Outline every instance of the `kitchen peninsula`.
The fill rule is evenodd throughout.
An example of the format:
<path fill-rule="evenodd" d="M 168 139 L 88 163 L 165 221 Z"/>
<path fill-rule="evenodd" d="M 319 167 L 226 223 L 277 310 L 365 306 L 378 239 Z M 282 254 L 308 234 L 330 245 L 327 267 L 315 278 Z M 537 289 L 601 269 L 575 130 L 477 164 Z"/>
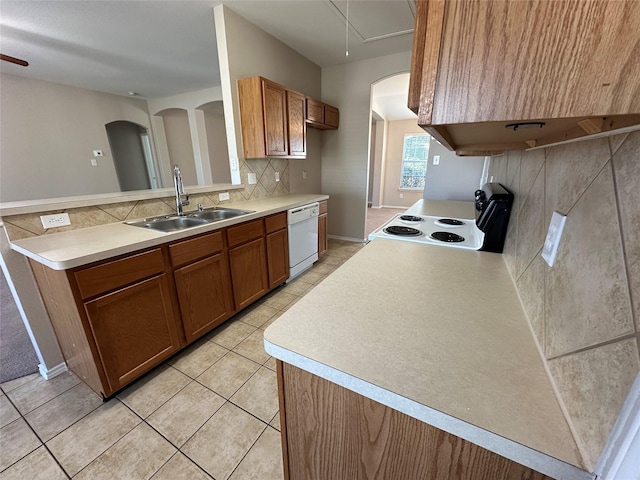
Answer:
<path fill-rule="evenodd" d="M 287 210 L 310 202 L 327 201 L 327 195 L 301 194 L 288 195 L 224 204 L 225 208 L 242 209 L 242 215 L 205 224 L 173 231 L 159 231 L 118 222 L 14 241 L 11 248 L 27 256 L 68 368 L 99 395 L 109 397 L 269 292 L 289 278 Z M 197 213 L 224 213 L 221 209 Z"/>
<path fill-rule="evenodd" d="M 358 478 L 411 479 L 497 479 L 526 478 L 589 479 L 593 476 L 583 469 L 583 461 L 554 392 L 512 280 L 501 255 L 376 238 L 265 330 L 265 350 L 279 360 L 278 367 L 285 468 L 289 479 Z M 429 214 L 431 205 L 421 202 L 411 212 Z M 454 213 L 466 207 L 460 203 Z"/>

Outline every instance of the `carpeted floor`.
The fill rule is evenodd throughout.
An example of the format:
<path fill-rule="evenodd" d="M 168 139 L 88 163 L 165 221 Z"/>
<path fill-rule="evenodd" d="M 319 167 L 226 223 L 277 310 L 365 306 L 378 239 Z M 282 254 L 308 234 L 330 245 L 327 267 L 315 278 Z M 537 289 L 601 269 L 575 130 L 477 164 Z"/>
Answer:
<path fill-rule="evenodd" d="M 3 273 L 0 269 L 0 384 L 38 371 L 38 359 L 27 332 Z"/>
<path fill-rule="evenodd" d="M 371 208 L 367 208 L 366 229 L 366 233 L 367 235 L 375 230 L 382 225 L 388 220 L 395 215 L 402 213 L 406 211 L 408 207 L 404 209 L 390 208 Z"/>

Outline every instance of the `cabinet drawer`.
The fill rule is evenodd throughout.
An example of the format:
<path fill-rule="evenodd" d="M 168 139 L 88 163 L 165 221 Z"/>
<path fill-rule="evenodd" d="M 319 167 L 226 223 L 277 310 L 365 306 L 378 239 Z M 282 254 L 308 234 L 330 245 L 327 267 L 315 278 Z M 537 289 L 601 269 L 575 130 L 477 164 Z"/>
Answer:
<path fill-rule="evenodd" d="M 319 215 L 326 214 L 328 210 L 327 203 L 326 199 L 325 201 L 323 201 L 319 202 Z"/>
<path fill-rule="evenodd" d="M 277 214 L 269 216 L 265 218 L 265 229 L 267 234 L 280 230 L 287 227 L 287 212 L 282 212 Z"/>
<path fill-rule="evenodd" d="M 227 229 L 227 235 L 228 247 L 232 247 L 264 236 L 264 228 L 262 219 L 258 219 L 250 222 L 247 222 L 237 226 L 231 227 Z"/>
<path fill-rule="evenodd" d="M 217 253 L 222 251 L 224 246 L 223 242 L 222 231 L 217 231 L 206 235 L 176 243 L 169 246 L 169 250 L 172 264 L 174 268 Z"/>
<path fill-rule="evenodd" d="M 74 273 L 82 298 L 85 299 L 118 288 L 163 272 L 164 268 L 163 256 L 160 247 L 153 250 L 78 271 Z"/>

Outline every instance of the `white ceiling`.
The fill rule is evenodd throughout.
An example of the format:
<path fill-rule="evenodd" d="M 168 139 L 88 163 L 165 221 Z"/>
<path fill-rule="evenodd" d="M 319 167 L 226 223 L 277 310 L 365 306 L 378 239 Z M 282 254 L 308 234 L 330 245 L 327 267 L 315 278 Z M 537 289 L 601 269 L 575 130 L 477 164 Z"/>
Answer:
<path fill-rule="evenodd" d="M 0 5 L 0 51 L 4 54 L 23 59 L 31 64 L 26 68 L 0 61 L 0 71 L 58 83 L 73 85 L 110 93 L 125 95 L 130 91 L 137 92 L 144 98 L 158 98 L 202 89 L 220 84 L 213 15 L 213 6 L 223 3 L 322 67 L 411 50 L 415 0 L 349 0 L 349 57 L 345 56 L 347 0 L 237 0 L 213 1 L 191 0 L 185 1 L 53 0 L 47 1 L 17 0 L 1 0 Z"/>

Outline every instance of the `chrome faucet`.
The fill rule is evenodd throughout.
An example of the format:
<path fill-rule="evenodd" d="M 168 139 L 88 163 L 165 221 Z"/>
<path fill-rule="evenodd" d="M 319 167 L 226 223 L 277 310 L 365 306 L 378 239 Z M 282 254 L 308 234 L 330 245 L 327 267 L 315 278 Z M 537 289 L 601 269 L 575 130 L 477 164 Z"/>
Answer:
<path fill-rule="evenodd" d="M 176 199 L 177 215 L 179 216 L 183 215 L 183 206 L 189 205 L 189 194 L 184 191 L 184 187 L 179 166 L 175 164 L 173 174 Z M 184 201 L 182 199 L 183 194 L 186 197 Z"/>

